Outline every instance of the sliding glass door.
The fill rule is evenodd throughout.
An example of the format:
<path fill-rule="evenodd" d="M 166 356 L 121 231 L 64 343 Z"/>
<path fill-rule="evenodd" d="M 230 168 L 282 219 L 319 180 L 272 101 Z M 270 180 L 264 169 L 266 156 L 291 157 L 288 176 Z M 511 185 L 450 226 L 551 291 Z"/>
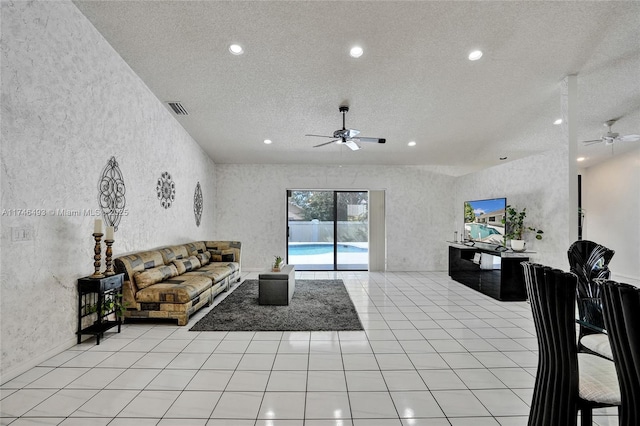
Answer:
<path fill-rule="evenodd" d="M 333 191 L 295 191 L 288 191 L 287 215 L 288 219 L 288 254 L 287 263 L 295 265 L 297 270 L 334 270 L 334 242 L 333 219 L 335 210 Z"/>
<path fill-rule="evenodd" d="M 288 238 L 287 263 L 296 265 L 296 270 L 367 270 L 369 250 L 368 227 L 368 191 L 323 191 L 289 190 L 287 194 Z"/>
<path fill-rule="evenodd" d="M 336 200 L 336 216 L 335 220 L 336 234 L 336 270 L 368 270 L 368 264 L 369 245 L 368 230 L 368 192 L 349 192 L 341 191 L 335 192 Z"/>

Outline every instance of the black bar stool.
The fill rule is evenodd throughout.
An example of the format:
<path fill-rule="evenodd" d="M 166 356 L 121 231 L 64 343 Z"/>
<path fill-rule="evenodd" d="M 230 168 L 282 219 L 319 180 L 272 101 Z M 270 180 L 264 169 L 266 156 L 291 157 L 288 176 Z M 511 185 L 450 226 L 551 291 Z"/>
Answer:
<path fill-rule="evenodd" d="M 523 262 L 525 281 L 534 320 L 539 349 L 539 357 L 534 390 L 529 419 L 528 426 L 575 426 L 577 422 L 577 411 L 581 411 L 581 425 L 592 425 L 592 408 L 620 406 L 620 390 L 613 362 L 596 355 L 578 352 L 576 340 L 575 314 L 576 296 L 576 279 L 575 275 L 541 265 Z"/>

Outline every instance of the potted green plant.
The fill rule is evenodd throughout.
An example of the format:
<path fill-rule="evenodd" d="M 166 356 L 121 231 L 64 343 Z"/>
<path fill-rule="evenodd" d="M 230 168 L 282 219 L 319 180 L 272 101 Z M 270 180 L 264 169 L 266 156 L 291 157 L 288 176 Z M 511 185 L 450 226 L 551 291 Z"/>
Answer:
<path fill-rule="evenodd" d="M 122 301 L 122 293 L 117 293 L 109 296 L 102 300 L 101 307 L 96 303 L 85 305 L 85 315 L 95 313 L 94 319 L 94 323 L 101 323 L 106 319 L 113 320 L 113 318 L 123 320 L 128 303 Z"/>
<path fill-rule="evenodd" d="M 275 255 L 274 258 L 275 258 L 272 269 L 273 272 L 280 272 L 281 268 L 281 267 L 283 264 L 283 259 L 281 256 Z"/>
<path fill-rule="evenodd" d="M 102 317 L 106 313 L 112 312 L 116 318 L 120 319 L 124 318 L 124 314 L 126 310 L 127 303 L 122 301 L 122 293 L 118 293 L 110 297 L 103 300 L 103 305 L 101 311 Z"/>
<path fill-rule="evenodd" d="M 509 239 L 511 242 L 511 248 L 515 251 L 525 251 L 525 242 L 522 235 L 526 232 L 535 232 L 535 238 L 539 240 L 543 239 L 543 231 L 529 226 L 525 226 L 524 222 L 526 217 L 526 208 L 523 208 L 521 211 L 507 204 L 505 219 L 503 219 L 503 223 L 505 223 L 505 239 Z"/>

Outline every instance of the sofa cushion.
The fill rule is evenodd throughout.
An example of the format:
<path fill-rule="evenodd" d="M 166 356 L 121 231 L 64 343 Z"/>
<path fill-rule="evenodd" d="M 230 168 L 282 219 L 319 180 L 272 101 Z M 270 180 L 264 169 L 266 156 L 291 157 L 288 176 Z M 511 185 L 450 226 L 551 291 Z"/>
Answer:
<path fill-rule="evenodd" d="M 211 255 L 211 262 L 235 262 L 235 252 L 233 249 L 213 250 L 210 249 L 209 252 Z"/>
<path fill-rule="evenodd" d="M 177 269 L 179 276 L 187 272 L 194 270 L 199 269 L 201 266 L 200 262 L 196 256 L 191 256 L 185 259 L 177 259 L 172 262 Z"/>
<path fill-rule="evenodd" d="M 240 266 L 239 263 L 235 262 L 214 262 L 212 261 L 202 269 L 210 270 L 217 269 L 226 269 L 230 271 L 232 273 L 236 272 L 240 270 Z"/>
<path fill-rule="evenodd" d="M 162 312 L 193 312 L 193 307 L 200 303 L 204 299 L 211 298 L 214 289 L 207 289 L 194 299 L 186 303 L 163 303 L 153 302 L 137 303 L 136 308 L 145 311 L 153 311 L 146 317 L 151 318 L 166 318 L 167 316 L 162 314 Z"/>
<path fill-rule="evenodd" d="M 134 273 L 134 278 L 138 289 L 142 289 L 178 275 L 178 271 L 175 265 L 171 264 L 172 265 L 164 265 L 148 269 Z"/>
<path fill-rule="evenodd" d="M 199 242 L 194 242 L 185 244 L 185 246 L 187 250 L 189 255 L 194 255 L 199 253 L 203 253 L 207 251 L 207 249 L 203 241 L 197 241 Z"/>
<path fill-rule="evenodd" d="M 172 262 L 177 259 L 185 259 L 190 256 L 185 245 L 178 245 L 176 246 L 170 246 L 160 249 L 165 264 L 168 264 Z"/>
<path fill-rule="evenodd" d="M 136 295 L 136 302 L 141 303 L 186 303 L 197 297 L 212 286 L 212 280 L 205 276 L 188 276 L 180 275 L 140 290 Z"/>
<path fill-rule="evenodd" d="M 155 267 L 164 265 L 163 257 L 160 251 L 149 251 L 123 256 L 117 259 L 122 263 L 126 270 L 123 272 L 130 272 L 132 275 L 136 272 L 140 272 Z"/>
<path fill-rule="evenodd" d="M 210 264 L 197 270 L 185 273 L 184 276 L 204 276 L 212 280 L 214 284 L 219 282 L 223 280 L 227 277 L 232 274 L 233 270 L 232 268 L 225 266 L 215 265 L 211 262 Z"/>
<path fill-rule="evenodd" d="M 204 251 L 206 252 L 196 254 L 196 256 L 200 262 L 201 266 L 205 266 L 206 265 L 210 262 L 211 258 L 211 254 L 207 251 Z"/>

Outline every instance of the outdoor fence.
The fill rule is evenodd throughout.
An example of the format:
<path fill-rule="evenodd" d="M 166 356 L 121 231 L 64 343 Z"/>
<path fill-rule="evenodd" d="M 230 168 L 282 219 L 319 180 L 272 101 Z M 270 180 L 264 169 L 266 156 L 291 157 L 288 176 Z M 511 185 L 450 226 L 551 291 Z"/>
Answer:
<path fill-rule="evenodd" d="M 323 221 L 313 220 L 311 221 L 289 221 L 289 242 L 333 242 L 334 238 L 333 221 Z M 349 221 L 337 221 L 338 242 L 368 242 L 368 224 L 365 222 Z"/>

